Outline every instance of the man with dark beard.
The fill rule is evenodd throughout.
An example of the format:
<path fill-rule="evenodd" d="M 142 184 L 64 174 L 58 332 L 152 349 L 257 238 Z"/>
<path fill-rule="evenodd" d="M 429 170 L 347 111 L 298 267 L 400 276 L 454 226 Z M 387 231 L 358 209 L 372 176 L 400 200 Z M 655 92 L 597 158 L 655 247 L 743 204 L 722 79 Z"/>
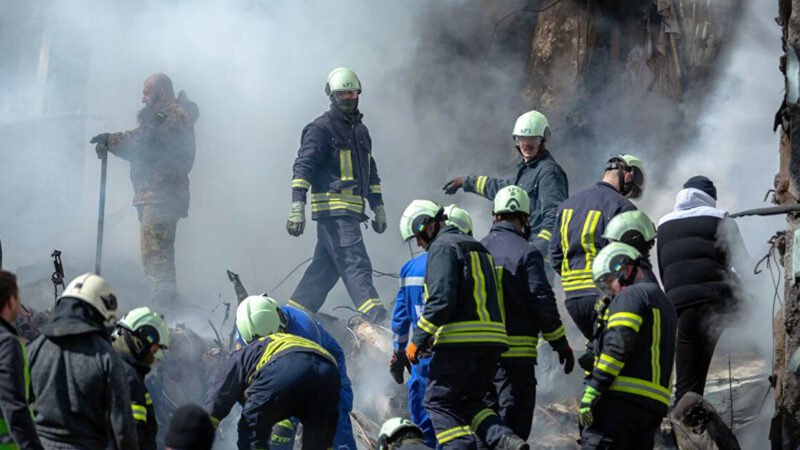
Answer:
<path fill-rule="evenodd" d="M 177 222 L 180 218 L 188 216 L 189 198 L 189 175 L 195 158 L 195 141 L 193 125 L 199 116 L 197 105 L 189 101 L 182 90 L 176 99 L 171 79 L 162 73 L 150 76 L 144 83 L 142 102 L 146 105 L 138 114 L 138 127 L 132 130 L 114 133 L 102 133 L 92 138 L 90 142 L 97 144 L 98 158 L 107 150 L 130 163 L 130 175 L 135 193 L 133 205 L 137 207 L 139 220 L 141 224 L 141 250 L 145 276 L 152 289 L 155 302 L 159 304 L 173 302 L 177 295 L 174 247 Z"/>

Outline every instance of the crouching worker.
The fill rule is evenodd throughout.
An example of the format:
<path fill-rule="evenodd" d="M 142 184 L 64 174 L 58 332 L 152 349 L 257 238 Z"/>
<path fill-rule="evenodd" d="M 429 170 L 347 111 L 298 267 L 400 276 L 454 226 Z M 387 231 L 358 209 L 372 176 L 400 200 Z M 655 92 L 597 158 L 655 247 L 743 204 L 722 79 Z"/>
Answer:
<path fill-rule="evenodd" d="M 149 372 L 154 362 L 161 359 L 163 350 L 168 348 L 170 341 L 169 329 L 163 318 L 147 307 L 140 307 L 130 311 L 118 322 L 112 336 L 114 348 L 118 351 L 125 365 L 128 384 L 131 397 L 131 407 L 132 415 L 136 424 L 139 446 L 140 450 L 157 450 L 156 436 L 158 431 L 158 426 L 152 400 L 145 383 L 145 377 Z"/>
<path fill-rule="evenodd" d="M 231 355 L 207 395 L 206 406 L 216 427 L 238 400 L 244 406 L 238 425 L 238 449 L 268 449 L 273 425 L 294 416 L 304 425 L 303 449 L 316 450 L 332 447 L 337 424 L 340 383 L 340 377 L 335 358 L 321 346 L 305 338 L 280 332 L 281 321 L 279 316 L 259 308 L 253 302 L 242 302 L 237 309 L 237 345 L 242 347 Z"/>
<path fill-rule="evenodd" d="M 394 417 L 386 421 L 382 426 L 379 433 L 377 450 L 429 450 L 432 448 L 424 444 L 423 431 L 410 420 L 398 417 Z"/>

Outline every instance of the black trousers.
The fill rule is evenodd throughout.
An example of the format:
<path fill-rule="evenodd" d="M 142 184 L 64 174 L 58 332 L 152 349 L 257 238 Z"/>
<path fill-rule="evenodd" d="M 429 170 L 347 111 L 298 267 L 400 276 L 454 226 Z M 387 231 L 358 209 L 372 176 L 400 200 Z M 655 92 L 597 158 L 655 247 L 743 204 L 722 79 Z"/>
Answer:
<path fill-rule="evenodd" d="M 295 417 L 303 424 L 303 450 L 318 450 L 332 447 L 337 424 L 340 381 L 340 376 L 336 365 L 323 357 L 309 352 L 295 352 L 280 356 L 259 371 L 245 393 L 247 397 L 238 425 L 238 446 L 239 450 L 268 449 L 273 426 L 284 419 Z"/>
<path fill-rule="evenodd" d="M 498 413 L 502 421 L 519 437 L 526 441 L 529 436 L 534 413 L 536 393 L 535 365 L 533 361 L 525 362 L 513 360 L 516 358 L 501 358 L 494 377 L 494 388 L 486 394 L 485 399 L 487 405 Z"/>
<path fill-rule="evenodd" d="M 593 409 L 594 420 L 592 424 L 581 431 L 581 450 L 648 450 L 654 448 L 654 438 L 662 419 L 661 415 L 637 403 L 605 394 L 598 402 Z"/>
<path fill-rule="evenodd" d="M 568 298 L 565 301 L 565 306 L 571 318 L 581 332 L 587 340 L 591 341 L 593 337 L 594 325 L 596 314 L 594 307 L 598 297 L 595 293 L 591 295 Z"/>
<path fill-rule="evenodd" d="M 437 440 L 442 449 L 477 450 L 476 436 L 493 447 L 503 434 L 511 433 L 511 430 L 504 426 L 497 413 L 486 405 L 484 395 L 491 389 L 501 351 L 500 347 L 470 346 L 468 347 L 439 347 L 435 349 L 429 367 L 428 383 L 426 388 L 424 406 L 429 415 L 436 433 Z"/>
<path fill-rule="evenodd" d="M 372 265 L 364 244 L 359 223 L 356 218 L 347 216 L 336 217 L 317 220 L 317 240 L 313 260 L 306 270 L 290 299 L 313 313 L 318 311 L 325 301 L 328 293 L 341 278 L 355 307 L 364 315 L 373 315 L 381 309 L 386 314 L 372 281 Z"/>
<path fill-rule="evenodd" d="M 676 353 L 676 384 L 675 404 L 687 392 L 694 392 L 702 396 L 704 391 L 707 376 L 711 360 L 717 343 L 724 329 L 723 323 L 725 317 L 710 304 L 702 304 L 685 307 L 678 310 L 678 327 Z"/>

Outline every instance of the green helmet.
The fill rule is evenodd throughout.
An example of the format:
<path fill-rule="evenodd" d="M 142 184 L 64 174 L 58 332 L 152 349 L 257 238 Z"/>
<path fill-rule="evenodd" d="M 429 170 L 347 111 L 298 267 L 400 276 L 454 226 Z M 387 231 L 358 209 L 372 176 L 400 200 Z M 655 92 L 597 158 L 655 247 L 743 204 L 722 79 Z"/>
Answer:
<path fill-rule="evenodd" d="M 540 112 L 533 110 L 523 114 L 517 118 L 514 126 L 513 133 L 513 137 L 523 136 L 549 138 L 550 134 L 549 124 L 547 118 Z"/>
<path fill-rule="evenodd" d="M 629 183 L 620 182 L 620 193 L 625 196 L 632 199 L 639 199 L 643 195 L 646 179 L 646 174 L 643 161 L 635 156 L 627 154 L 621 154 L 610 159 L 606 166 L 606 170 L 611 170 L 620 169 L 625 172 L 630 172 L 632 175 L 632 181 Z"/>
<path fill-rule="evenodd" d="M 284 330 L 287 322 L 286 316 L 277 301 L 264 295 L 254 295 L 246 298 L 239 304 L 236 314 L 236 325 L 240 338 L 247 344 L 260 337 L 263 337 Z"/>
<path fill-rule="evenodd" d="M 473 225 L 471 217 L 467 211 L 459 207 L 455 204 L 452 204 L 444 208 L 444 214 L 448 217 L 444 222 L 448 225 L 457 227 L 462 233 L 471 235 L 472 233 Z"/>
<path fill-rule="evenodd" d="M 621 213 L 617 215 L 607 224 L 602 237 L 613 242 L 621 242 L 632 246 L 637 249 L 640 253 L 645 254 L 649 251 L 653 244 L 657 234 L 656 227 L 644 212 L 636 210 Z"/>
<path fill-rule="evenodd" d="M 442 209 L 442 207 L 436 203 L 428 200 L 413 200 L 406 208 L 402 214 L 400 220 L 400 232 L 403 240 L 407 241 L 423 230 L 425 226 L 430 220 L 435 219 Z"/>
<path fill-rule="evenodd" d="M 511 213 L 522 213 L 526 215 L 530 215 L 530 199 L 526 191 L 515 185 L 511 185 L 503 188 L 497 192 L 494 199 L 493 214 Z"/>
<path fill-rule="evenodd" d="M 168 326 L 164 319 L 150 308 L 145 306 L 133 309 L 123 316 L 119 321 L 117 325 L 128 330 L 145 345 L 145 349 L 154 344 L 158 345 L 160 350 L 156 353 L 156 359 L 161 359 L 162 355 L 161 350 L 165 350 L 169 347 L 171 340 Z"/>
<path fill-rule="evenodd" d="M 422 436 L 422 432 L 420 428 L 411 421 L 405 418 L 395 417 L 387 420 L 381 427 L 378 438 L 378 450 L 385 450 L 389 448 L 388 445 L 397 434 L 404 430 L 410 429 L 417 430 L 420 436 Z"/>
<path fill-rule="evenodd" d="M 642 254 L 632 246 L 619 242 L 613 242 L 604 247 L 596 256 L 592 265 L 592 273 L 594 282 L 598 287 L 602 286 L 602 279 L 608 275 L 619 276 L 624 266 L 634 263 L 642 257 Z"/>
<path fill-rule="evenodd" d="M 329 97 L 333 92 L 341 91 L 356 90 L 360 95 L 361 91 L 361 84 L 355 72 L 349 69 L 341 67 L 339 67 L 332 70 L 328 75 L 325 88 L 325 92 Z"/>
<path fill-rule="evenodd" d="M 84 301 L 96 309 L 102 316 L 107 324 L 111 324 L 116 318 L 116 312 L 118 304 L 116 296 L 113 290 L 108 282 L 100 276 L 93 273 L 85 273 L 71 281 L 64 290 L 58 301 L 64 298 L 73 298 Z"/>

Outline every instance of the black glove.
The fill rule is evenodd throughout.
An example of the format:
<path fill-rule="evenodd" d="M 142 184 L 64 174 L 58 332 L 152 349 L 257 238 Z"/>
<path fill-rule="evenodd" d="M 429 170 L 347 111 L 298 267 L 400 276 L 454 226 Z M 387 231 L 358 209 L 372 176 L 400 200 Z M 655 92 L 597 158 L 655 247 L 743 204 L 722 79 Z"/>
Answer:
<path fill-rule="evenodd" d="M 447 182 L 443 187 L 444 192 L 448 195 L 452 195 L 456 193 L 458 189 L 463 187 L 463 177 L 457 177 Z"/>
<path fill-rule="evenodd" d="M 594 355 L 592 351 L 587 351 L 579 357 L 578 362 L 579 366 L 586 372 L 592 372 L 594 365 Z"/>
<path fill-rule="evenodd" d="M 403 375 L 404 370 L 411 371 L 411 364 L 404 350 L 396 351 L 392 356 L 389 365 L 389 370 L 392 377 L 398 384 L 402 384 L 404 380 Z"/>
<path fill-rule="evenodd" d="M 103 159 L 106 157 L 108 149 L 108 141 L 111 133 L 102 133 L 93 137 L 89 142 L 95 144 L 95 149 L 98 159 Z"/>
<path fill-rule="evenodd" d="M 567 347 L 559 351 L 558 350 L 559 362 L 564 368 L 564 373 L 567 374 L 571 373 L 573 369 L 575 364 L 575 360 L 572 349 L 568 345 Z"/>

